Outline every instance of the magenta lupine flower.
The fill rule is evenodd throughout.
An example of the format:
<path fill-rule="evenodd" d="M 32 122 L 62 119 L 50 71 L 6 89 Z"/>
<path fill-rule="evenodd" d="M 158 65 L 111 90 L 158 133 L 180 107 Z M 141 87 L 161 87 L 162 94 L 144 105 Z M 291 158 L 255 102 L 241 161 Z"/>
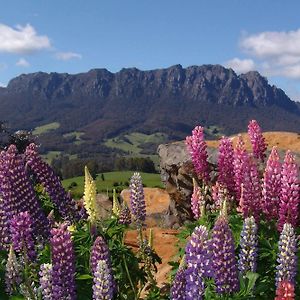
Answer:
<path fill-rule="evenodd" d="M 118 223 L 119 222 L 121 224 L 126 225 L 130 225 L 131 223 L 131 214 L 130 210 L 126 204 L 123 204 L 121 210 L 119 217 Z"/>
<path fill-rule="evenodd" d="M 278 256 L 277 261 L 278 263 L 276 275 L 276 286 L 278 286 L 279 282 L 284 281 L 288 281 L 295 284 L 296 275 L 297 271 L 297 238 L 295 234 L 293 226 L 291 224 L 285 223 L 279 239 Z"/>
<path fill-rule="evenodd" d="M 141 227 L 146 218 L 146 206 L 145 202 L 144 193 L 142 182 L 142 179 L 139 173 L 134 173 L 130 180 L 130 186 L 129 184 L 130 192 L 130 198 L 131 212 L 133 216 L 133 218 L 136 223 L 138 227 Z"/>
<path fill-rule="evenodd" d="M 0 155 L 1 156 L 0 173 L 0 192 L 2 196 L 2 203 L 6 221 L 2 225 L 6 227 L 5 232 L 8 232 L 9 227 L 9 223 L 13 216 L 21 212 L 27 211 L 30 213 L 32 220 L 32 228 L 35 236 L 39 236 L 48 237 L 50 228 L 50 225 L 38 199 L 37 198 L 31 181 L 30 180 L 28 175 L 25 170 L 25 163 L 22 155 L 18 154 L 15 145 L 11 145 L 7 151 L 3 151 Z"/>
<path fill-rule="evenodd" d="M 30 214 L 26 211 L 27 212 L 22 212 L 14 216 L 11 220 L 11 234 L 12 244 L 15 251 L 24 255 L 29 261 L 33 261 L 36 257 L 35 245 L 34 245 L 32 225 Z"/>
<path fill-rule="evenodd" d="M 112 300 L 114 295 L 113 277 L 111 273 L 111 270 L 107 264 L 106 260 L 99 260 L 97 264 L 96 270 L 94 274 L 93 285 L 93 300 Z"/>
<path fill-rule="evenodd" d="M 266 146 L 265 138 L 263 137 L 261 129 L 256 120 L 253 120 L 249 122 L 248 129 L 248 135 L 249 135 L 252 146 L 254 157 L 261 160 L 263 162 L 265 159 L 266 155 L 265 153 L 267 149 L 267 144 Z"/>
<path fill-rule="evenodd" d="M 280 281 L 278 286 L 276 290 L 276 295 L 275 300 L 295 300 L 295 286 L 291 282 L 284 280 L 285 281 Z"/>
<path fill-rule="evenodd" d="M 6 292 L 10 295 L 12 294 L 15 286 L 18 285 L 22 282 L 22 278 L 21 277 L 22 271 L 12 246 L 11 245 L 7 261 L 6 266 L 5 278 Z"/>
<path fill-rule="evenodd" d="M 52 265 L 50 264 L 42 264 L 40 267 L 40 273 L 39 271 L 40 278 L 39 280 L 40 284 L 40 288 L 43 299 L 44 300 L 52 300 Z"/>
<path fill-rule="evenodd" d="M 0 193 L 0 250 L 9 250 L 10 236 L 9 221 L 8 216 L 7 216 L 5 208 L 5 204 Z"/>
<path fill-rule="evenodd" d="M 222 137 L 219 147 L 218 164 L 218 181 L 221 185 L 226 187 L 229 193 L 232 197 L 235 193 L 234 169 L 234 152 L 232 143 L 231 139 L 226 137 Z"/>
<path fill-rule="evenodd" d="M 238 268 L 237 263 L 235 256 L 235 247 L 232 232 L 229 226 L 228 221 L 222 214 L 217 220 L 212 230 L 211 239 L 211 243 L 212 257 L 211 261 L 213 268 L 214 278 L 216 286 L 216 292 L 220 294 L 230 293 L 237 292 L 239 289 Z"/>
<path fill-rule="evenodd" d="M 72 221 L 80 219 L 79 213 L 76 209 L 75 202 L 71 197 L 70 194 L 65 191 L 58 176 L 56 176 L 53 170 L 47 163 L 42 160 L 37 151 L 37 146 L 33 143 L 26 147 L 25 157 L 27 165 L 36 177 L 37 181 L 42 184 L 61 215 L 64 219 Z"/>
<path fill-rule="evenodd" d="M 279 218 L 277 226 L 279 231 L 281 231 L 284 223 L 290 223 L 293 227 L 297 227 L 299 216 L 299 191 L 298 166 L 295 160 L 295 156 L 289 151 L 287 151 L 285 157 L 284 162 L 282 167 L 281 188 L 279 208 Z"/>
<path fill-rule="evenodd" d="M 199 179 L 204 181 L 207 182 L 210 180 L 209 169 L 209 165 L 207 160 L 208 156 L 207 151 L 207 145 L 204 139 L 204 128 L 200 126 L 196 126 L 193 130 L 192 132 L 192 136 L 187 136 L 186 139 L 186 145 L 189 152 L 191 156 L 195 171 Z"/>
<path fill-rule="evenodd" d="M 170 291 L 170 299 L 173 300 L 186 300 L 186 277 L 185 268 L 181 267 L 183 268 L 179 268 L 173 281 L 172 284 Z"/>
<path fill-rule="evenodd" d="M 262 201 L 261 203 L 262 209 L 268 220 L 273 219 L 278 220 L 278 214 L 280 198 L 281 188 L 281 164 L 279 158 L 278 152 L 276 147 L 273 147 L 267 162 L 266 168 L 264 174 L 263 186 L 262 195 Z"/>
<path fill-rule="evenodd" d="M 75 257 L 73 248 L 73 244 L 70 233 L 67 228 L 67 224 L 61 224 L 58 228 L 54 228 L 50 231 L 52 236 L 50 240 L 51 245 L 52 263 L 52 300 L 70 299 L 71 300 L 76 299 L 75 282 Z"/>
<path fill-rule="evenodd" d="M 186 278 L 186 291 L 185 289 L 186 300 L 201 299 L 204 293 L 205 288 L 204 283 L 204 277 L 212 277 L 213 271 L 210 262 L 211 256 L 212 254 L 209 249 L 208 231 L 205 226 L 197 226 L 191 236 L 190 240 L 187 245 L 185 250 L 186 272 L 185 270 Z"/>
<path fill-rule="evenodd" d="M 257 262 L 258 241 L 257 232 L 257 226 L 253 216 L 245 219 L 243 223 L 243 228 L 241 232 L 240 245 L 241 249 L 240 250 L 238 264 L 238 268 L 240 272 L 244 276 L 248 272 L 256 272 Z"/>
<path fill-rule="evenodd" d="M 241 187 L 244 180 L 244 172 L 245 166 L 244 166 L 247 162 L 249 158 L 248 159 L 248 154 L 245 149 L 245 144 L 241 135 L 239 135 L 236 147 L 234 150 L 234 162 L 233 160 L 234 168 L 234 173 L 235 189 L 237 202 L 239 202 L 241 197 Z"/>

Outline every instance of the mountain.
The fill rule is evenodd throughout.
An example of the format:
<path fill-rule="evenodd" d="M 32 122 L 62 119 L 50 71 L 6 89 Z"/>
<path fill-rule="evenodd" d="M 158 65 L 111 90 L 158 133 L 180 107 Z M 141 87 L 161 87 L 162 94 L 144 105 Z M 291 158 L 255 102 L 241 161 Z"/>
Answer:
<path fill-rule="evenodd" d="M 70 150 L 74 153 L 85 148 L 98 146 L 98 151 L 108 151 L 103 144 L 103 140 L 117 137 L 121 134 L 137 132 L 146 134 L 163 133 L 171 140 L 183 139 L 197 123 L 215 129 L 210 133 L 231 134 L 244 131 L 250 119 L 256 118 L 264 130 L 300 132 L 300 105 L 294 102 L 280 89 L 269 84 L 266 78 L 255 72 L 238 75 L 231 69 L 227 69 L 219 65 L 190 66 L 184 69 L 180 64 L 164 69 L 142 71 L 135 68 L 124 69 L 114 74 L 105 69 L 93 69 L 86 73 L 75 74 L 43 73 L 23 74 L 11 80 L 6 88 L 0 88 L 0 120 L 6 120 L 12 129 L 25 129 L 30 130 L 42 125 L 56 124 L 55 128 L 39 133 L 45 151 L 54 150 Z"/>

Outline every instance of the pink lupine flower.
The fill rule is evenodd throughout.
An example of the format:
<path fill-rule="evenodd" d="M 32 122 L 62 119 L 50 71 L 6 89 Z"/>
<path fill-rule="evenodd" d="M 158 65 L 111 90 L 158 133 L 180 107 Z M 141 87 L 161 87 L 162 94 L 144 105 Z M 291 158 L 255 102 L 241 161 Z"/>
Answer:
<path fill-rule="evenodd" d="M 200 217 L 200 199 L 202 195 L 201 194 L 201 189 L 194 178 L 193 179 L 193 192 L 191 198 L 191 208 L 195 219 L 199 219 Z"/>
<path fill-rule="evenodd" d="M 298 166 L 296 162 L 293 154 L 288 150 L 286 153 L 284 161 L 282 168 L 281 176 L 281 188 L 279 208 L 279 218 L 277 226 L 279 231 L 281 231 L 284 223 L 290 223 L 293 227 L 297 227 L 299 216 L 299 191 Z"/>
<path fill-rule="evenodd" d="M 209 171 L 209 165 L 207 159 L 208 155 L 207 154 L 207 145 L 204 139 L 204 128 L 200 126 L 196 126 L 193 130 L 192 132 L 192 136 L 187 136 L 186 139 L 186 145 L 188 150 L 191 155 L 196 174 L 197 174 L 198 178 L 206 182 L 210 180 Z"/>
<path fill-rule="evenodd" d="M 262 194 L 263 194 L 262 201 L 262 209 L 264 213 L 268 219 L 276 219 L 277 221 L 278 215 L 278 210 L 280 197 L 281 185 L 281 164 L 279 158 L 278 152 L 276 147 L 273 148 L 269 157 L 267 163 L 264 175 L 263 183 L 263 187 Z"/>
<path fill-rule="evenodd" d="M 241 200 L 240 198 L 239 209 L 243 213 L 244 218 L 252 216 L 255 218 L 256 222 L 258 222 L 259 215 L 260 211 L 261 193 L 261 187 L 258 169 L 256 164 L 254 160 L 248 157 L 244 164 L 244 175 L 242 183 Z"/>
<path fill-rule="evenodd" d="M 232 142 L 229 138 L 225 137 L 222 137 L 219 147 L 218 164 L 218 182 L 222 185 L 226 187 L 230 194 L 230 195 L 234 195 L 235 188 L 234 175 L 234 167 L 233 163 L 234 159 L 234 152 Z"/>
<path fill-rule="evenodd" d="M 266 153 L 267 146 L 260 127 L 256 120 L 253 120 L 249 122 L 248 128 L 248 132 L 252 146 L 254 157 L 261 160 L 262 162 L 264 161 L 266 156 L 265 151 Z"/>
<path fill-rule="evenodd" d="M 236 147 L 234 150 L 234 162 L 233 160 L 234 168 L 234 177 L 235 185 L 236 197 L 237 201 L 239 201 L 241 197 L 241 186 L 244 180 L 244 166 L 246 162 L 248 159 L 248 154 L 245 149 L 245 144 L 241 135 L 239 135 Z"/>

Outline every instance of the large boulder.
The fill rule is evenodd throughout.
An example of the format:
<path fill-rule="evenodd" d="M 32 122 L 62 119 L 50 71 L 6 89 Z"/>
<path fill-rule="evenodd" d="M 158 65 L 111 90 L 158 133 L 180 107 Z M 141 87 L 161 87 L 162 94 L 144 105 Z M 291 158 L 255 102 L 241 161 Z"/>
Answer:
<path fill-rule="evenodd" d="M 160 164 L 161 178 L 170 197 L 170 204 L 167 217 L 170 226 L 174 226 L 174 224 L 182 224 L 187 220 L 191 220 L 192 216 L 190 200 L 191 198 L 193 187 L 192 178 L 196 177 L 190 155 L 188 152 L 184 141 L 158 145 L 158 152 L 160 159 Z M 212 147 L 213 148 L 208 148 L 208 160 L 213 171 L 217 157 L 217 149 Z"/>

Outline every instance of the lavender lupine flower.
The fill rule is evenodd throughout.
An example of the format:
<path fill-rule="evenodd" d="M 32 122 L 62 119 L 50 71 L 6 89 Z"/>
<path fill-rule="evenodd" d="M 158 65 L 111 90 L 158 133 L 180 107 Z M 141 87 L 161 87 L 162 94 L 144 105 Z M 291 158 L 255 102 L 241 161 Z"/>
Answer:
<path fill-rule="evenodd" d="M 47 163 L 42 160 L 37 151 L 37 146 L 33 143 L 26 147 L 25 156 L 27 164 L 26 164 L 34 174 L 38 182 L 42 184 L 49 195 L 51 199 L 58 209 L 59 212 L 63 218 L 72 221 L 80 219 L 79 213 L 76 209 L 75 202 L 71 197 L 64 189 L 62 185 L 58 176 L 56 176 L 53 170 Z"/>
<path fill-rule="evenodd" d="M 218 217 L 212 230 L 211 241 L 212 258 L 211 260 L 213 268 L 215 284 L 216 284 L 216 292 L 220 294 L 231 293 L 238 291 L 239 289 L 238 269 L 237 262 L 235 256 L 235 249 L 233 236 L 226 217 L 222 215 Z"/>
<path fill-rule="evenodd" d="M 39 281 L 40 283 L 40 287 L 43 300 L 52 300 L 52 265 L 50 264 L 42 264 L 40 267 L 40 271 L 39 273 L 40 277 Z"/>
<path fill-rule="evenodd" d="M 17 258 L 14 251 L 12 246 L 10 246 L 9 254 L 8 257 L 6 265 L 5 282 L 6 288 L 6 292 L 11 295 L 13 291 L 15 285 L 19 285 L 22 281 L 21 274 L 21 268 L 17 260 Z"/>
<path fill-rule="evenodd" d="M 22 212 L 14 216 L 11 220 L 11 233 L 12 243 L 13 247 L 16 252 L 21 253 L 30 261 L 35 260 L 36 256 L 35 245 L 34 245 L 32 225 L 30 214 L 26 211 L 27 212 Z"/>
<path fill-rule="evenodd" d="M 211 277 L 213 273 L 210 264 L 210 256 L 211 254 L 209 250 L 208 231 L 205 226 L 197 226 L 191 236 L 190 240 L 187 245 L 185 251 L 186 273 L 186 284 L 185 295 L 187 300 L 202 299 L 203 294 L 205 289 L 204 282 L 204 277 Z"/>
<path fill-rule="evenodd" d="M 295 298 L 295 285 L 288 281 L 285 281 L 285 280 L 280 282 L 276 290 L 276 295 L 275 300 L 294 300 Z"/>
<path fill-rule="evenodd" d="M 297 270 L 297 239 L 292 225 L 288 223 L 285 223 L 282 230 L 279 241 L 278 258 L 277 257 L 278 266 L 275 268 L 277 269 L 276 276 L 276 285 L 278 286 L 279 282 L 286 280 L 295 285 L 296 274 Z"/>
<path fill-rule="evenodd" d="M 17 148 L 12 144 L 8 149 L 0 154 L 1 158 L 0 175 L 0 189 L 2 196 L 3 205 L 7 222 L 5 226 L 10 226 L 8 224 L 13 216 L 21 212 L 27 211 L 30 213 L 32 220 L 32 226 L 35 236 L 39 236 L 48 237 L 50 228 L 50 225 L 44 212 L 37 198 L 32 184 L 25 169 L 25 163 L 23 158 L 24 157 L 17 153 Z"/>
<path fill-rule="evenodd" d="M 232 143 L 231 139 L 226 137 L 222 137 L 219 147 L 218 164 L 218 181 L 221 185 L 226 187 L 229 193 L 232 197 L 235 193 L 234 169 L 234 152 Z"/>
<path fill-rule="evenodd" d="M 278 220 L 278 211 L 280 199 L 281 185 L 281 164 L 279 158 L 278 152 L 276 147 L 273 147 L 267 162 L 266 168 L 264 174 L 263 186 L 262 195 L 262 201 L 261 203 L 262 209 L 268 220 L 273 219 Z"/>
<path fill-rule="evenodd" d="M 258 241 L 257 232 L 257 226 L 253 216 L 245 219 L 243 224 L 243 228 L 241 233 L 240 244 L 241 249 L 239 255 L 238 268 L 240 272 L 243 276 L 248 272 L 256 272 L 257 262 Z"/>
<path fill-rule="evenodd" d="M 73 248 L 73 244 L 70 233 L 67 228 L 68 224 L 61 224 L 58 228 L 54 228 L 50 231 L 52 236 L 50 240 L 51 245 L 52 261 L 52 300 L 70 299 L 71 300 L 76 299 L 75 284 L 75 257 Z"/>
<path fill-rule="evenodd" d="M 93 285 L 93 300 L 109 300 L 113 299 L 114 294 L 113 277 L 111 273 L 111 270 L 107 264 L 106 260 L 99 260 L 97 264 L 96 270 L 94 274 Z"/>
<path fill-rule="evenodd" d="M 257 166 L 255 161 L 249 157 L 244 163 L 244 176 L 241 187 L 242 187 L 242 191 L 239 205 L 239 209 L 242 213 L 245 218 L 253 215 L 257 223 L 259 220 L 261 197 L 261 186 L 259 174 Z"/>
<path fill-rule="evenodd" d="M 195 171 L 199 179 L 204 181 L 207 182 L 210 180 L 209 169 L 209 165 L 207 160 L 208 156 L 207 151 L 207 145 L 204 139 L 204 128 L 200 126 L 196 126 L 193 130 L 192 132 L 192 136 L 187 136 L 185 142 L 188 150 L 191 156 Z"/>
<path fill-rule="evenodd" d="M 235 186 L 236 198 L 238 203 L 241 197 L 241 187 L 244 180 L 244 166 L 248 159 L 248 154 L 245 149 L 245 144 L 241 135 L 239 135 L 238 138 L 236 146 L 234 150 L 234 162 L 233 160 L 234 168 L 234 176 Z"/>
<path fill-rule="evenodd" d="M 186 277 L 185 268 L 181 267 L 183 268 L 179 268 L 173 281 L 170 291 L 170 299 L 173 300 L 186 300 Z"/>
<path fill-rule="evenodd" d="M 143 188 L 142 181 L 141 177 L 139 173 L 134 173 L 130 180 L 130 196 L 131 212 L 133 216 L 133 218 L 136 223 L 138 227 L 141 227 L 146 218 L 146 207 Z"/>
<path fill-rule="evenodd" d="M 131 214 L 130 210 L 126 204 L 123 204 L 121 208 L 121 212 L 120 213 L 118 222 L 121 224 L 126 225 L 130 225 L 131 223 Z"/>
<path fill-rule="evenodd" d="M 289 151 L 287 151 L 285 157 L 284 162 L 282 168 L 280 203 L 279 204 L 279 218 L 277 226 L 279 231 L 281 230 L 284 223 L 289 223 L 295 227 L 297 226 L 299 217 L 299 202 L 300 200 L 299 193 L 298 166 L 295 160 L 295 156 Z"/>
<path fill-rule="evenodd" d="M 265 159 L 266 155 L 265 153 L 267 149 L 267 146 L 260 127 L 256 120 L 253 120 L 249 122 L 248 129 L 248 135 L 249 135 L 252 146 L 254 157 L 261 160 L 263 162 Z"/>

